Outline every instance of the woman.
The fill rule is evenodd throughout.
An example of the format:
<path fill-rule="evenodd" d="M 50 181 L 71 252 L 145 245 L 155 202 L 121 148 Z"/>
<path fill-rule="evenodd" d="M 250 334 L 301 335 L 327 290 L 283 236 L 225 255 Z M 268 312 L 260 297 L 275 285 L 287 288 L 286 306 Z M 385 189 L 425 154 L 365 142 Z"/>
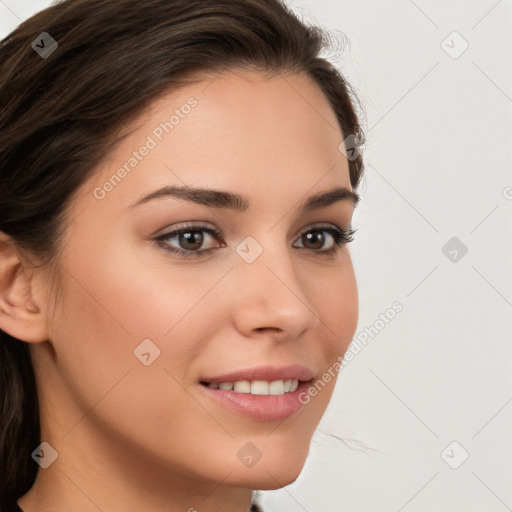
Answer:
<path fill-rule="evenodd" d="M 294 481 L 303 469 L 311 438 L 331 398 L 340 361 L 354 334 L 358 317 L 357 285 L 347 245 L 352 239 L 351 220 L 363 171 L 360 150 L 364 142 L 350 85 L 330 63 L 319 56 L 328 41 L 321 29 L 307 26 L 278 0 L 68 0 L 57 3 L 21 24 L 0 45 L 0 388 L 0 494 L 2 509 L 28 512 L 83 511 L 259 511 L 253 489 L 278 489 Z"/>

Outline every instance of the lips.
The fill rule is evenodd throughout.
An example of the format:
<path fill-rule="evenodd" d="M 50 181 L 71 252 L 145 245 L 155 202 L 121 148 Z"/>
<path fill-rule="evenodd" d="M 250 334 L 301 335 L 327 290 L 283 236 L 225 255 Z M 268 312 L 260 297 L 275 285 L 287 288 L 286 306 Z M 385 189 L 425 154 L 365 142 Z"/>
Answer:
<path fill-rule="evenodd" d="M 259 366 L 217 375 L 201 378 L 200 385 L 201 392 L 218 404 L 238 415 L 242 415 L 260 421 L 269 421 L 282 420 L 292 417 L 300 412 L 304 407 L 304 403 L 299 400 L 300 395 L 306 391 L 314 377 L 315 373 L 310 369 L 302 365 L 293 364 L 286 366 Z M 268 385 L 268 394 L 264 388 Z M 236 389 L 231 389 L 234 383 Z"/>

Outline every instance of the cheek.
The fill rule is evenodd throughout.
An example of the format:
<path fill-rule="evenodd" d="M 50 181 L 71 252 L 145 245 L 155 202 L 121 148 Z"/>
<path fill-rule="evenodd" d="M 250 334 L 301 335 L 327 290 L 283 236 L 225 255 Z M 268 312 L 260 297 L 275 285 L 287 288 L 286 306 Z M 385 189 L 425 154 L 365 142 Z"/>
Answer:
<path fill-rule="evenodd" d="M 344 354 L 355 333 L 359 318 L 359 302 L 357 284 L 352 263 L 348 254 L 346 258 L 336 271 L 331 270 L 323 277 L 319 274 L 314 275 L 313 279 L 310 283 L 310 295 L 316 310 L 321 319 L 321 328 L 325 335 L 325 352 L 328 357 L 328 364 L 332 364 L 337 357 Z"/>
<path fill-rule="evenodd" d="M 336 269 L 310 274 L 306 281 L 311 304 L 321 319 L 317 337 L 322 340 L 321 348 L 317 353 L 318 360 L 322 362 L 318 379 L 312 383 L 313 392 L 308 392 L 303 398 L 308 403 L 303 414 L 315 427 L 328 406 L 338 378 L 343 357 L 354 336 L 357 327 L 359 316 L 358 294 L 357 283 L 350 257 L 347 252 L 347 257 Z"/>
<path fill-rule="evenodd" d="M 199 306 L 203 298 L 224 273 L 224 268 L 203 267 L 203 269 L 188 267 L 162 254 L 157 254 L 158 249 L 148 245 L 143 249 L 131 245 L 127 247 L 126 240 L 115 242 L 111 239 L 104 245 L 97 245 L 92 258 L 84 257 L 86 244 L 77 247 L 74 252 L 69 254 L 69 295 L 71 302 L 89 301 L 86 307 L 78 308 L 84 316 L 92 316 L 91 321 L 98 325 L 100 333 L 117 331 L 135 339 L 156 337 L 160 338 L 166 335 L 191 312 Z M 208 313 L 208 309 L 203 308 L 202 314 Z"/>
<path fill-rule="evenodd" d="M 199 350 L 197 340 L 205 340 L 214 322 L 206 314 L 213 315 L 211 302 L 203 309 L 197 307 L 201 297 L 220 277 L 212 274 L 201 285 L 188 286 L 185 276 L 173 275 L 172 287 L 161 281 L 165 271 L 142 269 L 134 273 L 127 259 L 111 264 L 111 259 L 102 256 L 96 260 L 88 259 L 86 265 L 69 265 L 70 276 L 63 284 L 60 307 L 58 307 L 51 338 L 57 350 L 59 383 L 52 381 L 64 402 L 68 404 L 66 422 L 69 428 L 76 424 L 68 442 L 91 422 L 105 434 L 94 439 L 108 438 L 130 443 L 157 457 L 168 456 L 172 459 L 182 460 L 181 449 L 193 450 L 198 438 L 204 435 L 204 425 L 221 433 L 217 424 L 184 390 L 182 383 L 187 377 Z M 132 352 L 146 338 L 151 339 L 160 350 L 160 356 L 146 367 Z"/>
<path fill-rule="evenodd" d="M 158 348 L 152 350 L 160 354 L 152 365 L 168 369 L 177 378 L 183 380 L 200 350 L 219 321 L 219 306 L 208 292 L 213 289 L 229 267 L 205 265 L 203 269 L 187 269 L 182 265 L 167 261 L 165 257 L 151 259 L 150 251 L 115 251 L 116 244 L 98 244 L 94 252 L 85 251 L 86 243 L 84 238 L 83 244 L 68 252 L 60 305 L 51 337 L 61 358 L 65 369 L 74 380 L 83 384 L 84 389 L 90 390 L 91 401 L 99 395 L 129 368 L 145 367 L 133 352 L 147 338 Z"/>

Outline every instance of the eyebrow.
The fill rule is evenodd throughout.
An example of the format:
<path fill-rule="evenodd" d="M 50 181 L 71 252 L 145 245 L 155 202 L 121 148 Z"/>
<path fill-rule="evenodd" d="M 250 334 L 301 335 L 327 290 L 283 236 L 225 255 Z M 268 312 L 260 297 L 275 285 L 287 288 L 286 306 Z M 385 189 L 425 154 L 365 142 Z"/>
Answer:
<path fill-rule="evenodd" d="M 214 208 L 219 208 L 230 209 L 242 212 L 248 209 L 250 205 L 250 201 L 245 196 L 225 191 L 203 188 L 194 188 L 187 186 L 165 186 L 144 196 L 129 206 L 130 209 L 160 198 L 171 197 L 188 201 Z M 299 212 L 304 214 L 316 209 L 329 206 L 339 201 L 351 201 L 356 207 L 361 197 L 355 192 L 343 187 L 338 187 L 328 191 L 319 193 L 306 198 L 299 206 Z"/>

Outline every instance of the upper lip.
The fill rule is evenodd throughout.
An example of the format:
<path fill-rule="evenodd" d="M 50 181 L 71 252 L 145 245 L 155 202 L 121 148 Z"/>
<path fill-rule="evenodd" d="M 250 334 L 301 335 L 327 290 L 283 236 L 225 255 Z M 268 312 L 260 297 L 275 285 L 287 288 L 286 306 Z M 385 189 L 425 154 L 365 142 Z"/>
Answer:
<path fill-rule="evenodd" d="M 296 364 L 285 366 L 259 366 L 236 371 L 221 375 L 202 378 L 201 381 L 210 383 L 233 382 L 248 380 L 248 381 L 257 380 L 275 381 L 276 380 L 288 380 L 295 379 L 301 381 L 309 381 L 314 377 L 314 373 L 308 368 L 302 365 Z"/>

